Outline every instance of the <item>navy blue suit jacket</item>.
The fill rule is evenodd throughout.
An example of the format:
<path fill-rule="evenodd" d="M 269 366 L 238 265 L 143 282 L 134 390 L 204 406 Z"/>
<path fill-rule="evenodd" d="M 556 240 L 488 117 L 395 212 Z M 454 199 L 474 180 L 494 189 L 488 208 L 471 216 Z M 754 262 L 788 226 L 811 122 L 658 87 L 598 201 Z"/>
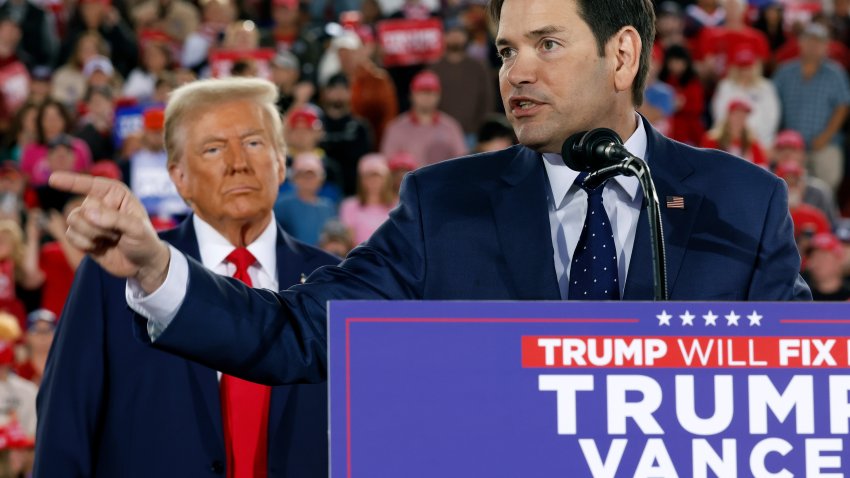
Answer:
<path fill-rule="evenodd" d="M 38 422 L 35 477 L 180 477 L 223 476 L 226 468 L 218 383 L 215 370 L 170 355 L 146 346 L 134 337 L 132 314 L 125 302 L 125 280 L 112 277 L 88 258 L 81 265 L 59 324 L 37 401 Z M 328 476 L 326 383 L 275 387 L 272 392 L 269 416 L 269 477 L 309 477 Z M 308 274 L 319 266 L 338 263 L 337 258 L 292 239 L 278 227 L 277 254 L 278 280 L 282 287 L 298 283 L 302 274 Z M 199 250 L 191 218 L 161 237 L 190 256 L 198 259 Z"/>
<path fill-rule="evenodd" d="M 399 206 L 367 243 L 355 249 L 339 267 L 323 267 L 312 274 L 307 283 L 279 293 L 249 291 L 236 281 L 218 278 L 190 260 L 189 290 L 177 316 L 156 342 L 155 346 L 253 380 L 275 383 L 304 379 L 321 380 L 325 372 L 326 302 L 333 299 L 560 300 L 547 207 L 545 169 L 539 154 L 520 145 L 503 151 L 462 158 L 418 170 L 405 178 Z M 736 157 L 717 151 L 695 149 L 663 137 L 647 124 L 647 158 L 660 198 L 683 196 L 685 209 L 661 208 L 667 252 L 670 297 L 675 300 L 772 300 L 811 299 L 810 291 L 799 276 L 800 259 L 793 236 L 785 183 L 774 175 Z M 625 300 L 653 299 L 652 271 L 646 210 L 639 219 L 624 295 Z M 278 324 L 274 338 L 263 334 L 270 324 Z M 204 341 L 194 339 L 202 329 Z M 211 326 L 208 316 L 217 316 Z"/>

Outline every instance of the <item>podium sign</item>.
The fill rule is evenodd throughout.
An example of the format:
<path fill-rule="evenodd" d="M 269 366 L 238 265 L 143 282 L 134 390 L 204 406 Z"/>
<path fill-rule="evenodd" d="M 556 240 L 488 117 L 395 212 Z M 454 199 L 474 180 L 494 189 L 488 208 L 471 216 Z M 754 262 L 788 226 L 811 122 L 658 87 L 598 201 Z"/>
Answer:
<path fill-rule="evenodd" d="M 331 470 L 333 478 L 388 477 L 820 477 L 850 477 L 850 306 L 841 304 L 781 303 L 561 302 L 331 302 L 329 315 L 331 419 Z"/>

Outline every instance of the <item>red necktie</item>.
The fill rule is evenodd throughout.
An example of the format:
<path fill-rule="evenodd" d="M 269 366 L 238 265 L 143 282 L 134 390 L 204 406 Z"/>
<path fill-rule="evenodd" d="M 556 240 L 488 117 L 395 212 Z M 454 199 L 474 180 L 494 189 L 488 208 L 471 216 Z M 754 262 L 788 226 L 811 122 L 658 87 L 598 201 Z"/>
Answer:
<path fill-rule="evenodd" d="M 267 474 L 267 459 L 268 447 L 267 442 L 269 406 L 271 387 L 246 381 L 226 374 L 222 374 L 220 386 L 223 419 L 229 478 L 265 478 Z M 233 277 L 242 281 L 248 285 L 253 286 L 248 269 L 257 259 L 244 247 L 239 247 L 226 257 L 226 261 L 235 265 L 236 269 Z"/>

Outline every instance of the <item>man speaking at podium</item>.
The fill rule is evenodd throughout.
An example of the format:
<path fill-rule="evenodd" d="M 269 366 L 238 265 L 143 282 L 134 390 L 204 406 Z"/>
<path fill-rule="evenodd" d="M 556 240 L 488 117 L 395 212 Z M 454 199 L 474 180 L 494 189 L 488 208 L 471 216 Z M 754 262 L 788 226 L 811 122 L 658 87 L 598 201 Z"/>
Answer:
<path fill-rule="evenodd" d="M 145 318 L 138 322 L 158 347 L 244 378 L 269 383 L 322 379 L 326 368 L 326 307 L 329 300 L 350 299 L 648 300 L 654 297 L 647 222 L 637 181 L 619 176 L 588 192 L 576 183 L 577 173 L 565 167 L 559 154 L 564 140 L 576 133 L 606 126 L 626 139 L 625 148 L 648 162 L 660 197 L 667 253 L 670 298 L 677 300 L 810 300 L 810 292 L 798 275 L 800 259 L 794 242 L 784 183 L 774 175 L 726 153 L 694 149 L 663 137 L 634 111 L 642 99 L 654 33 L 654 15 L 651 0 L 493 0 L 488 8 L 498 25 L 497 44 L 503 63 L 499 76 L 502 100 L 521 144 L 503 151 L 472 156 L 420 169 L 405 177 L 399 205 L 385 224 L 338 267 L 325 267 L 311 274 L 307 283 L 282 292 L 254 291 L 233 280 L 221 278 L 156 238 L 137 202 L 120 184 L 73 175 L 53 176 L 53 185 L 89 196 L 85 204 L 69 218 L 69 239 L 112 273 L 128 277 L 128 303 Z"/>

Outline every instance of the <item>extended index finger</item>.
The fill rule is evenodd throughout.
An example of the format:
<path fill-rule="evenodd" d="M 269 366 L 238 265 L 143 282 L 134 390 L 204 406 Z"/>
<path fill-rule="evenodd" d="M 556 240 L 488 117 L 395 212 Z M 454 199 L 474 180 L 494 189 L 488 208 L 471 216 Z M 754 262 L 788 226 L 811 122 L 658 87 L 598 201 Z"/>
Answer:
<path fill-rule="evenodd" d="M 62 171 L 52 173 L 49 178 L 49 184 L 52 188 L 81 195 L 88 195 L 92 190 L 94 183 L 94 177 L 88 175 L 77 173 Z"/>

